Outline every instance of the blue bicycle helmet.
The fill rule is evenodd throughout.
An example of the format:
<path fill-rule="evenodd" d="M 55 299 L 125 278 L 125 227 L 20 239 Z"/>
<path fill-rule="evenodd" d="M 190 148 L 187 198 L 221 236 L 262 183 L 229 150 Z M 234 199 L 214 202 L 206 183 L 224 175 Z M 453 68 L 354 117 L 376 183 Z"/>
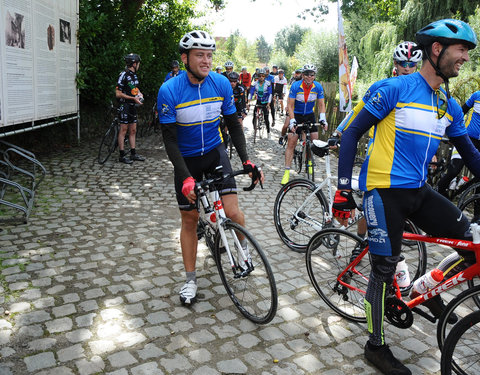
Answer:
<path fill-rule="evenodd" d="M 433 22 L 419 30 L 416 34 L 416 41 L 422 46 L 428 46 L 435 42 L 438 42 L 445 45 L 455 44 L 459 43 L 467 45 L 469 49 L 475 48 L 477 43 L 477 38 L 475 33 L 469 25 L 462 21 L 454 19 L 444 19 Z"/>

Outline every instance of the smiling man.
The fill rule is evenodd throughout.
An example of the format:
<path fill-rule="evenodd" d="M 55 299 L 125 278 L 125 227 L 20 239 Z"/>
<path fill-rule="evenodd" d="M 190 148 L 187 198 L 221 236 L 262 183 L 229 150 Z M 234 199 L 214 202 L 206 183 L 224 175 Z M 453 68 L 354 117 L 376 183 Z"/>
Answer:
<path fill-rule="evenodd" d="M 213 53 L 216 47 L 214 39 L 206 32 L 201 30 L 194 30 L 184 35 L 179 43 L 181 58 L 187 72 L 163 84 L 159 91 L 157 102 L 159 116 L 166 152 L 174 167 L 174 180 L 177 200 L 181 215 L 181 226 L 180 239 L 183 261 L 186 273 L 186 282 L 180 291 L 180 302 L 189 305 L 196 301 L 197 286 L 195 269 L 198 239 L 196 230 L 199 215 L 196 202 L 195 183 L 203 178 L 205 173 L 212 173 L 217 166 L 223 166 L 223 173 L 230 173 L 232 169 L 226 153 L 220 128 L 220 117 L 222 113 L 234 145 L 243 163 L 243 167 L 246 172 L 253 172 L 255 165 L 248 160 L 245 137 L 237 115 L 232 88 L 228 79 L 222 75 L 211 72 Z M 225 181 L 220 192 L 226 215 L 234 222 L 245 225 L 244 213 L 239 208 L 235 180 L 232 178 Z M 241 241 L 247 253 L 246 242 Z M 263 173 L 261 179 L 263 183 Z"/>
<path fill-rule="evenodd" d="M 364 303 L 368 323 L 369 339 L 365 347 L 365 357 L 384 374 L 408 375 L 412 372 L 396 358 L 385 343 L 383 320 L 385 294 L 393 280 L 397 263 L 401 260 L 400 252 L 405 219 L 409 219 L 422 230 L 434 236 L 463 239 L 468 237 L 469 222 L 457 207 L 425 183 L 428 165 L 436 151 L 443 135 L 447 135 L 465 160 L 466 164 L 476 176 L 480 176 L 480 154 L 473 145 L 464 126 L 462 109 L 449 93 L 447 80 L 458 75 L 462 64 L 469 60 L 468 50 L 476 47 L 477 41 L 476 35 L 469 25 L 459 20 L 447 19 L 434 22 L 419 30 L 416 35 L 417 43 L 423 51 L 423 62 L 420 72 L 384 80 L 378 87 L 342 137 L 338 168 L 338 186 L 332 210 L 335 216 L 345 219 L 356 206 L 351 193 L 352 169 L 358 140 L 374 124 L 373 144 L 360 172 L 360 188 L 365 191 L 363 204 L 367 221 L 371 271 Z M 467 252 L 459 250 L 438 266 L 444 273 L 445 280 L 450 277 L 449 271 L 456 266 L 456 272 L 474 261 Z M 424 303 L 435 317 L 439 317 L 444 307 L 439 295 Z"/>

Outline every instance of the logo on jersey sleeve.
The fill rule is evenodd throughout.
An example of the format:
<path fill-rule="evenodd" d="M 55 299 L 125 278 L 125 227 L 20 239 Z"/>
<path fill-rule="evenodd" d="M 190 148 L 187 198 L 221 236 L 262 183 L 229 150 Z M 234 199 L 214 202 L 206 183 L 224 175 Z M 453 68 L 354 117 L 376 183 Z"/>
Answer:
<path fill-rule="evenodd" d="M 380 92 L 378 92 L 368 101 L 378 110 L 382 110 L 384 105 L 384 101 Z"/>
<path fill-rule="evenodd" d="M 162 108 L 161 113 L 162 115 L 166 115 L 170 113 L 170 110 L 167 104 L 162 104 Z"/>

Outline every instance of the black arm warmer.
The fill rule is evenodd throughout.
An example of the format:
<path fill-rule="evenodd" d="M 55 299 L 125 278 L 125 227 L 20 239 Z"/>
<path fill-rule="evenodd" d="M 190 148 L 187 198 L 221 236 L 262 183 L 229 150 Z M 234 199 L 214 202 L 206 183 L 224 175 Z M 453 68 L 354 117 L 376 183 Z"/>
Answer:
<path fill-rule="evenodd" d="M 169 159 L 172 163 L 174 167 L 175 172 L 181 179 L 183 181 L 188 177 L 192 176 L 191 175 L 182 156 L 178 146 L 177 136 L 176 125 L 175 123 L 171 123 L 167 124 L 161 124 L 162 134 L 166 152 Z"/>
<path fill-rule="evenodd" d="M 450 140 L 456 148 L 464 161 L 467 167 L 476 177 L 480 177 L 480 153 L 475 147 L 467 134 L 459 137 L 454 137 L 450 138 Z"/>
<path fill-rule="evenodd" d="M 245 138 L 241 124 L 239 123 L 236 111 L 234 114 L 228 115 L 224 115 L 224 120 L 227 127 L 233 143 L 242 162 L 243 163 L 248 160 L 248 156 L 246 148 L 246 143 Z"/>
<path fill-rule="evenodd" d="M 471 107 L 467 106 L 466 102 L 462 107 L 462 110 L 464 115 L 469 111 Z"/>

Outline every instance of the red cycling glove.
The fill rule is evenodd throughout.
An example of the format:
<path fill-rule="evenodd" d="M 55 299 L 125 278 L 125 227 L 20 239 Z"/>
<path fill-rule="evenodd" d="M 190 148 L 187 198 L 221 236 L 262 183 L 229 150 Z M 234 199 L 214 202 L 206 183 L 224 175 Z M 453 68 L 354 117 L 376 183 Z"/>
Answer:
<path fill-rule="evenodd" d="M 194 178 L 190 176 L 183 181 L 182 192 L 183 195 L 186 196 L 195 188 L 195 182 L 196 182 Z"/>
<path fill-rule="evenodd" d="M 351 191 L 341 190 L 337 190 L 335 194 L 332 210 L 333 215 L 341 219 L 348 219 L 351 215 L 351 210 L 356 208 L 357 206 L 353 197 Z"/>

